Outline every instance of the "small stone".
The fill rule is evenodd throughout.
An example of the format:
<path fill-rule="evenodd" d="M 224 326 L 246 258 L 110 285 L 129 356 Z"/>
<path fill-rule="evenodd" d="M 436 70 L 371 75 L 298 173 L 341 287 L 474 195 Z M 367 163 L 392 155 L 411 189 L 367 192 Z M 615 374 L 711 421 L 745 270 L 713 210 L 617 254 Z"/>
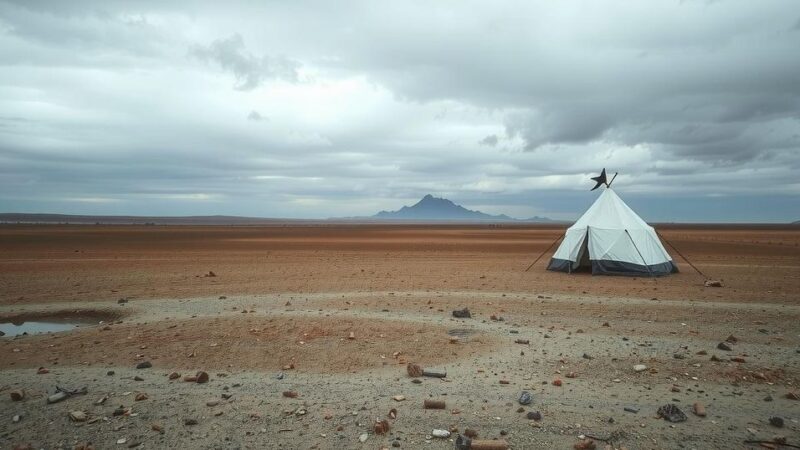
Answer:
<path fill-rule="evenodd" d="M 633 413 L 637 413 L 639 412 L 639 408 L 627 406 L 625 408 L 624 406 L 624 411 Z"/>
<path fill-rule="evenodd" d="M 687 420 L 687 416 L 676 406 L 673 404 L 666 404 L 657 409 L 657 415 L 670 422 L 676 423 L 679 422 L 683 422 Z"/>
<path fill-rule="evenodd" d="M 355 336 L 354 332 L 351 331 L 348 336 L 349 341 L 350 340 L 354 340 L 355 338 Z"/>
<path fill-rule="evenodd" d="M 151 426 L 151 430 L 158 432 L 163 434 L 164 432 L 163 426 L 161 424 L 157 423 L 152 423 Z"/>
<path fill-rule="evenodd" d="M 468 308 L 467 309 L 466 307 L 461 310 L 456 310 L 452 311 L 452 313 L 453 317 L 460 318 L 471 318 L 471 314 Z"/>
<path fill-rule="evenodd" d="M 532 411 L 527 413 L 526 417 L 530 420 L 539 421 L 542 419 L 542 414 L 538 411 Z"/>
<path fill-rule="evenodd" d="M 451 435 L 450 431 L 446 430 L 438 429 L 434 429 L 431 434 L 433 437 L 440 438 L 447 438 Z"/>
<path fill-rule="evenodd" d="M 44 374 L 48 374 L 49 372 L 49 370 L 47 368 L 43 367 L 39 367 L 37 371 L 37 374 L 41 375 Z"/>
<path fill-rule="evenodd" d="M 138 393 L 135 397 L 135 401 L 143 401 L 148 399 L 149 398 L 147 394 L 145 393 Z"/>
<path fill-rule="evenodd" d="M 717 345 L 718 350 L 719 349 L 725 351 L 732 351 L 732 349 L 727 343 L 723 342 L 722 342 Z"/>
<path fill-rule="evenodd" d="M 464 435 L 472 439 L 479 437 L 477 431 L 467 428 L 464 431 Z"/>
<path fill-rule="evenodd" d="M 562 380 L 558 379 L 555 379 L 552 383 L 552 385 L 559 387 L 562 386 Z"/>
<path fill-rule="evenodd" d="M 299 394 L 295 391 L 285 391 L 282 393 L 283 397 L 290 398 L 297 398 Z"/>
<path fill-rule="evenodd" d="M 184 425 L 189 426 L 197 425 L 198 423 L 197 419 L 189 418 L 188 419 L 184 419 Z"/>
<path fill-rule="evenodd" d="M 797 392 L 791 391 L 786 394 L 785 393 L 785 398 L 792 400 L 800 400 L 800 394 L 799 396 Z"/>
<path fill-rule="evenodd" d="M 747 361 L 742 357 L 733 357 L 729 359 L 733 362 L 741 363 L 745 363 Z"/>
<path fill-rule="evenodd" d="M 604 327 L 610 327 L 610 326 L 609 322 L 605 322 L 601 325 Z"/>
<path fill-rule="evenodd" d="M 115 371 L 111 370 L 108 370 L 106 374 L 107 376 L 111 376 L 115 375 Z"/>
<path fill-rule="evenodd" d="M 582 358 L 585 359 L 590 360 L 594 358 L 586 353 L 583 353 Z"/>
<path fill-rule="evenodd" d="M 12 401 L 20 401 L 24 399 L 25 395 L 25 391 L 21 389 L 17 389 L 19 390 L 13 390 L 9 392 L 10 397 Z"/>
<path fill-rule="evenodd" d="M 200 384 L 209 382 L 209 374 L 203 371 L 199 371 L 196 375 L 196 382 Z"/>
<path fill-rule="evenodd" d="M 707 287 L 722 287 L 722 282 L 718 280 L 707 280 L 704 282 L 704 286 Z"/>
<path fill-rule="evenodd" d="M 528 405 L 532 402 L 533 398 L 529 391 L 523 391 L 520 395 L 518 399 L 518 403 L 522 405 Z"/>
<path fill-rule="evenodd" d="M 141 362 L 136 365 L 136 369 L 143 369 L 150 368 L 152 367 L 152 363 L 149 361 L 144 361 L 142 362 Z"/>
<path fill-rule="evenodd" d="M 15 423 L 19 423 L 21 420 L 21 415 L 14 415 L 12 418 L 12 422 Z"/>
<path fill-rule="evenodd" d="M 227 400 L 231 398 L 233 394 L 227 393 L 222 393 L 221 396 L 223 399 Z"/>
<path fill-rule="evenodd" d="M 362 443 L 366 442 L 369 436 L 368 433 L 363 433 L 359 436 L 358 440 Z"/>
<path fill-rule="evenodd" d="M 782 428 L 784 425 L 784 419 L 780 417 L 774 416 L 776 417 L 770 417 L 769 419 L 769 423 L 773 426 L 777 427 L 778 428 Z"/>
<path fill-rule="evenodd" d="M 84 422 L 87 420 L 87 416 L 85 412 L 81 411 L 71 411 L 69 414 L 70 419 L 75 422 Z"/>
<path fill-rule="evenodd" d="M 396 395 L 392 397 L 394 401 L 400 402 L 405 400 L 406 398 L 405 396 L 401 395 Z"/>
<path fill-rule="evenodd" d="M 594 441 L 590 439 L 583 439 L 574 445 L 573 448 L 576 450 L 594 450 L 596 449 L 596 445 Z"/>
<path fill-rule="evenodd" d="M 693 410 L 694 414 L 700 417 L 706 417 L 706 410 L 703 404 L 699 402 L 695 402 L 693 405 Z"/>
<path fill-rule="evenodd" d="M 399 441 L 393 441 L 392 443 L 392 447 L 399 448 L 401 445 Z"/>
<path fill-rule="evenodd" d="M 144 381 L 144 378 L 140 376 L 139 377 L 138 375 L 133 378 L 135 382 L 136 381 Z"/>
<path fill-rule="evenodd" d="M 423 371 L 422 367 L 417 364 L 409 363 L 407 366 L 407 372 L 410 377 L 417 378 L 422 376 L 423 375 Z"/>
<path fill-rule="evenodd" d="M 217 400 L 211 400 L 206 402 L 206 406 L 210 407 L 214 407 L 218 405 L 219 403 L 219 401 Z"/>
<path fill-rule="evenodd" d="M 636 372 L 642 372 L 646 370 L 647 370 L 647 366 L 643 364 L 638 364 L 633 366 L 633 370 Z"/>
<path fill-rule="evenodd" d="M 181 375 L 179 373 L 175 372 L 171 372 L 168 376 L 169 381 L 170 380 L 174 380 L 180 378 Z"/>

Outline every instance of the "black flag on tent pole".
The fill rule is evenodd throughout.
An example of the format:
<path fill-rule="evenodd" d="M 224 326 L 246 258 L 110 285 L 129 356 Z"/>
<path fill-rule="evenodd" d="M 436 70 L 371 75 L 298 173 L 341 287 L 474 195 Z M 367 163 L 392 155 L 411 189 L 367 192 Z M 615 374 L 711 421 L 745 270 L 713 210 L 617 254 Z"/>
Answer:
<path fill-rule="evenodd" d="M 597 183 L 596 184 L 591 190 L 591 191 L 595 190 L 603 184 L 607 183 L 606 175 L 606 171 L 604 167 L 600 175 L 596 177 L 595 177 L 590 178 Z"/>
<path fill-rule="evenodd" d="M 611 182 L 612 184 L 618 173 L 615 173 L 611 180 L 612 181 L 607 181 L 607 177 L 605 168 L 603 168 L 601 174 L 596 177 L 590 178 L 597 183 L 590 191 L 595 190 L 603 184 L 610 188 Z"/>

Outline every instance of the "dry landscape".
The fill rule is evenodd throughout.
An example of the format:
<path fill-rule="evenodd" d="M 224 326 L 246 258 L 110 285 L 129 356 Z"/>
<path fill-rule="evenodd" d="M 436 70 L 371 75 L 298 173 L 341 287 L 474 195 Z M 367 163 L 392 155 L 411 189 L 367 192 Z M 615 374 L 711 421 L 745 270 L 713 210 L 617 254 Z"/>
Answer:
<path fill-rule="evenodd" d="M 723 287 L 705 287 L 703 278 L 667 245 L 681 273 L 660 279 L 572 275 L 545 271 L 549 252 L 529 272 L 524 269 L 564 231 L 560 226 L 286 224 L 242 227 L 182 226 L 0 225 L 0 322 L 51 321 L 81 324 L 72 331 L 0 338 L 0 447 L 67 448 L 90 444 L 94 448 L 410 448 L 451 449 L 457 435 L 472 429 L 480 439 L 504 440 L 513 448 L 572 448 L 577 445 L 632 449 L 778 448 L 771 444 L 745 443 L 785 437 L 790 445 L 800 443 L 800 228 L 788 226 L 659 226 L 662 235 L 711 279 L 721 280 Z M 658 417 L 657 409 L 672 403 L 688 416 L 675 424 Z M 445 378 L 408 376 L 408 363 L 447 374 Z M 86 391 L 49 405 L 46 401 L 58 388 Z M 424 409 L 424 400 L 444 400 L 445 409 Z M 184 381 L 199 371 L 209 374 L 207 383 Z M 524 390 L 533 395 L 529 405 L 517 401 Z M 460 309 L 469 308 L 472 318 L 452 317 Z M 433 437 L 433 429 L 452 431 L 451 437 Z"/>

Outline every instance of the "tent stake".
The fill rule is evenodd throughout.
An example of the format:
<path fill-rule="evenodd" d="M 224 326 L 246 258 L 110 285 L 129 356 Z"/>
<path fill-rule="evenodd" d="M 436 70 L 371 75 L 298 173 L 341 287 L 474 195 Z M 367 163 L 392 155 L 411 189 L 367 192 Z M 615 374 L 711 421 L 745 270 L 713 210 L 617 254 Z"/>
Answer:
<path fill-rule="evenodd" d="M 551 243 L 536 259 L 536 260 L 527 267 L 525 271 L 526 273 L 531 268 L 540 260 L 542 256 L 550 250 L 563 236 L 564 235 L 559 235 L 556 240 Z"/>

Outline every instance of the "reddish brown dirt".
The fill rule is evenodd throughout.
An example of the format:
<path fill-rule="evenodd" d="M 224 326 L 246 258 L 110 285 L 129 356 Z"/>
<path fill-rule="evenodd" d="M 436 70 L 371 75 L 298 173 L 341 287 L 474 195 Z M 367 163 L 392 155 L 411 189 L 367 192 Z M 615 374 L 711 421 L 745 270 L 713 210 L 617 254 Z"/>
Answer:
<path fill-rule="evenodd" d="M 476 291 L 546 293 L 589 293 L 596 295 L 670 299 L 795 303 L 800 281 L 800 228 L 787 226 L 661 226 L 662 235 L 711 278 L 724 280 L 726 290 L 703 288 L 702 279 L 673 249 L 667 246 L 682 273 L 654 280 L 553 273 L 545 270 L 549 253 L 527 273 L 524 269 L 564 231 L 562 226 L 472 226 L 368 225 L 233 227 L 167 226 L 35 226 L 9 225 L 0 227 L 0 300 L 3 304 L 98 300 L 113 300 L 120 297 L 147 298 L 182 298 L 238 294 L 379 291 Z M 211 270 L 217 277 L 202 277 Z"/>
<path fill-rule="evenodd" d="M 281 370 L 289 365 L 299 372 L 341 373 L 401 365 L 411 361 L 423 364 L 435 362 L 439 364 L 485 353 L 497 340 L 481 334 L 471 336 L 468 343 L 450 343 L 447 328 L 410 322 L 347 318 L 266 317 L 252 315 L 214 319 L 167 320 L 146 324 L 117 324 L 107 327 L 5 343 L 4 347 L 14 347 L 19 352 L 6 352 L 0 363 L 0 369 L 63 365 L 67 366 L 132 367 L 144 360 L 152 361 L 153 367 L 169 371 L 175 369 L 236 370 Z M 349 332 L 354 332 L 354 339 L 349 339 Z"/>

